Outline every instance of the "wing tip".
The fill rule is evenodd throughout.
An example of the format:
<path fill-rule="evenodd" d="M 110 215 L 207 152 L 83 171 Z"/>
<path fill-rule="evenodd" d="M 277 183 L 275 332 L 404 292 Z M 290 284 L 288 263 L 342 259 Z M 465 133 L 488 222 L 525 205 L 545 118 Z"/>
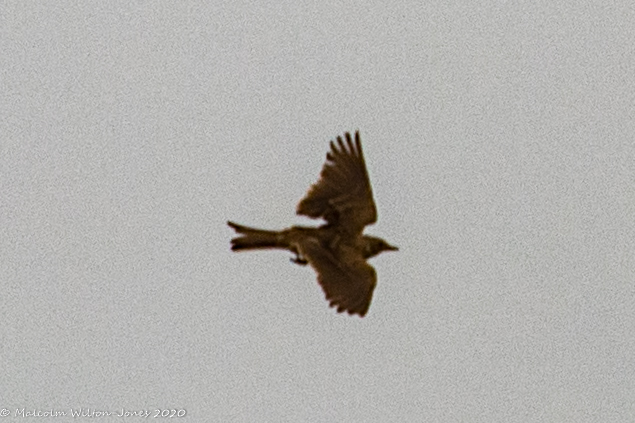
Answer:
<path fill-rule="evenodd" d="M 334 157 L 343 154 L 358 157 L 362 157 L 362 152 L 360 132 L 357 128 L 354 133 L 354 139 L 351 135 L 351 132 L 347 131 L 343 135 L 338 135 L 335 139 L 330 141 L 330 145 L 331 151 L 327 153 L 327 159 L 334 162 Z M 346 144 L 344 141 L 345 138 Z"/>

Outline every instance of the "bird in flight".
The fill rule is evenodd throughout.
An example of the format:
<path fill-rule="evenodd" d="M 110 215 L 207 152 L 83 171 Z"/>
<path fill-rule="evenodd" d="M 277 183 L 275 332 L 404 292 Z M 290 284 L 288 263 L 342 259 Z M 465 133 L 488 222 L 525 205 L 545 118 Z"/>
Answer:
<path fill-rule="evenodd" d="M 230 222 L 226 223 L 240 235 L 231 240 L 231 250 L 238 251 L 260 249 L 285 249 L 295 254 L 291 261 L 300 265 L 310 264 L 316 272 L 318 280 L 330 305 L 340 312 L 344 311 L 364 317 L 368 310 L 377 278 L 375 270 L 366 260 L 384 251 L 395 251 L 399 249 L 379 238 L 363 234 L 364 227 L 377 221 L 377 212 L 362 151 L 360 137 L 357 130 L 354 142 L 349 132 L 345 133 L 345 141 L 339 135 L 336 142 L 332 141 L 320 177 L 297 206 L 296 213 L 313 218 L 322 218 L 327 222 L 319 227 L 294 226 L 282 231 L 261 230 Z"/>

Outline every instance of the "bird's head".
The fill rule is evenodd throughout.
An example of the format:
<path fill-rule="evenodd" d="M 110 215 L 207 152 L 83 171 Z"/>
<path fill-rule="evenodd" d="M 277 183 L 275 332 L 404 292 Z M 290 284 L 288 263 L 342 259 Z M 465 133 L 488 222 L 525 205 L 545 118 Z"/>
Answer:
<path fill-rule="evenodd" d="M 396 247 L 391 245 L 381 238 L 365 235 L 363 237 L 364 243 L 363 248 L 364 254 L 363 252 L 364 258 L 369 258 L 374 256 L 384 251 L 396 251 L 399 249 Z"/>

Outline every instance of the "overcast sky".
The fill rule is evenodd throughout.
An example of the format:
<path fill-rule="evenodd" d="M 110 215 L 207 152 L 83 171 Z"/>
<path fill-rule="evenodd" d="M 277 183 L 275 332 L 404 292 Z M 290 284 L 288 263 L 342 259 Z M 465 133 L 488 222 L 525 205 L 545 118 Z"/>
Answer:
<path fill-rule="evenodd" d="M 185 410 L 188 422 L 635 422 L 635 7 L 631 1 L 334 2 L 150 1 L 106 1 L 0 2 L 0 413 L 10 413 L 3 421 L 28 421 L 21 411 L 39 413 L 38 421 L 70 421 L 44 415 L 89 408 L 99 412 Z M 352 317 L 329 308 L 312 270 L 289 263 L 289 252 L 231 253 L 229 221 L 271 229 L 297 224 L 320 224 L 294 215 L 295 206 L 318 176 L 331 138 L 359 128 L 380 219 L 366 230 L 401 248 L 372 259 L 379 281 L 367 317 Z M 113 416 L 72 421 L 139 421 L 143 418 Z"/>

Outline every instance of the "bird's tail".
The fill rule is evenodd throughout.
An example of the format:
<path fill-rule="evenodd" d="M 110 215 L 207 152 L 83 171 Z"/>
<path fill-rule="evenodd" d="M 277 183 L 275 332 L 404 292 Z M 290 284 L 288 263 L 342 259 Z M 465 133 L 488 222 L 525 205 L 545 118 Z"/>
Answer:
<path fill-rule="evenodd" d="M 231 240 L 232 245 L 231 249 L 235 251 L 240 250 L 258 249 L 277 248 L 281 248 L 286 249 L 288 246 L 280 232 L 274 231 L 262 230 L 244 226 L 228 221 L 228 225 L 234 229 L 240 236 Z"/>

